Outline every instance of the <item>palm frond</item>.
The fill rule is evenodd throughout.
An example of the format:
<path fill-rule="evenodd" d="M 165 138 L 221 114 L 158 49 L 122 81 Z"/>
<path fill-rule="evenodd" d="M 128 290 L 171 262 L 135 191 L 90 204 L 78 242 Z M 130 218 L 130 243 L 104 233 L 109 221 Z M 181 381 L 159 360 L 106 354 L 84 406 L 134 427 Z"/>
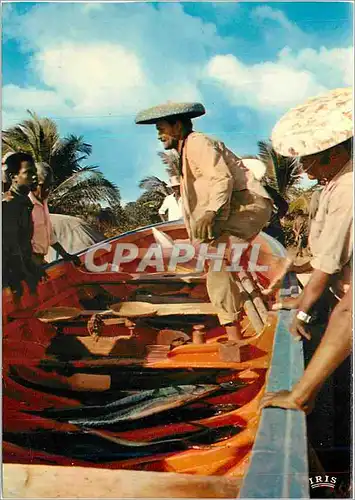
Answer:
<path fill-rule="evenodd" d="M 259 141 L 258 146 L 259 152 L 258 156 L 264 163 L 266 167 L 266 173 L 265 178 L 267 183 L 276 190 L 283 196 L 285 196 L 287 190 L 299 181 L 299 160 L 296 158 L 289 158 L 278 154 L 269 142 Z"/>
<path fill-rule="evenodd" d="M 165 169 L 169 177 L 175 176 L 179 176 L 180 164 L 180 155 L 175 151 L 174 151 L 167 152 L 159 152 L 158 154 L 162 160 L 165 165 L 167 165 L 166 169 Z"/>
<path fill-rule="evenodd" d="M 139 183 L 139 187 L 147 191 L 156 191 L 166 196 L 170 194 L 170 190 L 165 182 L 155 176 L 150 176 L 143 178 Z"/>
<path fill-rule="evenodd" d="M 73 214 L 81 212 L 85 208 L 87 209 L 89 206 L 95 204 L 101 207 L 103 204 L 111 206 L 117 206 L 120 202 L 120 195 L 118 187 L 113 183 L 106 179 L 100 171 L 96 170 L 96 167 L 88 167 L 76 173 L 70 178 L 65 181 L 60 185 L 50 194 L 48 202 L 52 210 L 61 213 L 69 213 Z"/>

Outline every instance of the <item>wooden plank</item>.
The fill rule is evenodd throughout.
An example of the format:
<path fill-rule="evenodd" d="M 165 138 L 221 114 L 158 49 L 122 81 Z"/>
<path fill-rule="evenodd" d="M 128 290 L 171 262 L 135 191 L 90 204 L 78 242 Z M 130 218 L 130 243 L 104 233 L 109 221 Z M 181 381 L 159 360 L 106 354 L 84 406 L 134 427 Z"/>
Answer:
<path fill-rule="evenodd" d="M 231 478 L 215 476 L 197 476 L 186 474 L 114 470 L 90 468 L 37 465 L 3 464 L 3 498 L 110 498 L 237 498 L 240 482 L 235 478 Z"/>
<path fill-rule="evenodd" d="M 217 315 L 217 311 L 215 307 L 210 303 L 175 303 L 173 304 L 154 304 L 157 308 L 157 316 L 174 315 Z"/>

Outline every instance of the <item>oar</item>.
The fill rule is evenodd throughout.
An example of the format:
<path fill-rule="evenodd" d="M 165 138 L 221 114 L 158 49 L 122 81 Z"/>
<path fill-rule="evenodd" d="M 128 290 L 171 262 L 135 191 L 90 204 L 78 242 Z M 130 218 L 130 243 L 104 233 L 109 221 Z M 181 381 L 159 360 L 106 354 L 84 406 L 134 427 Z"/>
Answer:
<path fill-rule="evenodd" d="M 243 271 L 238 272 L 238 276 L 241 283 L 246 292 L 249 294 L 261 319 L 264 324 L 267 322 L 268 316 L 268 312 L 264 303 L 261 297 L 258 292 L 258 289 L 253 280 L 253 279 L 246 271 L 242 270 Z"/>

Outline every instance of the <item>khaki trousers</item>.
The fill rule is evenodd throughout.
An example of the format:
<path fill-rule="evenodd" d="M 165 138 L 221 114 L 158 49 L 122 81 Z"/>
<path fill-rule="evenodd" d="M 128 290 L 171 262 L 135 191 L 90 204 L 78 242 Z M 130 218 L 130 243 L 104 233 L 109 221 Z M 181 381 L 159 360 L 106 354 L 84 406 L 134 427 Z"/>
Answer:
<path fill-rule="evenodd" d="M 241 243 L 250 243 L 270 220 L 272 209 L 272 201 L 248 191 L 233 192 L 231 204 L 230 217 L 225 221 L 216 220 L 214 228 L 215 232 L 218 236 L 213 242 L 212 246 L 216 246 L 220 243 L 228 243 L 230 235 L 234 236 Z M 214 262 L 210 260 L 207 276 L 207 289 L 211 303 L 213 304 L 218 311 L 219 324 L 224 325 L 236 321 L 242 306 L 241 299 L 241 294 L 235 279 L 235 273 L 225 270 L 229 263 L 228 255 L 226 252 L 221 271 L 214 271 L 213 266 Z"/>

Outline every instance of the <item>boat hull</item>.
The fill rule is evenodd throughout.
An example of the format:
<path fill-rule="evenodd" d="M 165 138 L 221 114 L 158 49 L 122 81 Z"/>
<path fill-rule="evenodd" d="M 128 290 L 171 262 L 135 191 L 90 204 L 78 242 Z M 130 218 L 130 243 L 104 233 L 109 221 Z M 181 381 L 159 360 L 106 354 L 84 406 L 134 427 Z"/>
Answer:
<path fill-rule="evenodd" d="M 247 315 L 242 315 L 241 326 L 251 342 L 241 348 L 239 361 L 224 361 L 220 354 L 225 331 L 218 325 L 216 313 L 205 314 L 202 305 L 208 302 L 204 271 L 196 275 L 194 258 L 172 274 L 169 270 L 171 251 L 169 240 L 186 241 L 186 229 L 180 224 L 162 224 L 128 233 L 93 247 L 79 256 L 87 264 L 88 253 L 99 272 L 77 269 L 69 263 L 62 262 L 47 266 L 48 281 L 39 285 L 37 296 L 32 296 L 26 291 L 20 302 L 15 302 L 10 292 L 5 290 L 3 294 L 4 328 L 4 387 L 3 460 L 9 464 L 21 464 L 25 467 L 55 465 L 61 467 L 58 477 L 68 477 L 68 467 L 79 467 L 81 480 L 87 475 L 84 469 L 109 469 L 119 475 L 150 474 L 165 473 L 167 488 L 168 496 L 223 497 L 233 491 L 233 496 L 252 497 L 254 476 L 262 474 L 255 450 L 266 452 L 278 432 L 273 421 L 276 410 L 259 412 L 259 402 L 265 390 L 274 388 L 272 380 L 277 379 L 288 356 L 296 368 L 288 377 L 291 384 L 302 368 L 301 352 L 296 353 L 286 333 L 289 317 L 269 313 L 261 335 L 257 336 Z M 76 452 L 75 456 L 65 453 L 60 446 L 36 447 L 36 433 L 54 437 L 67 434 L 86 443 L 87 429 L 44 413 L 49 409 L 74 409 L 96 400 L 104 401 L 103 396 L 144 389 L 144 384 L 156 387 L 187 381 L 187 376 L 194 383 L 234 384 L 235 389 L 208 396 L 203 400 L 186 403 L 183 407 L 184 419 L 175 410 L 161 411 L 150 420 L 140 419 L 138 424 L 121 423 L 119 428 L 106 427 L 101 431 L 104 440 L 123 439 L 134 442 L 164 440 L 202 426 L 211 436 L 217 433 L 214 442 L 191 445 L 181 448 L 158 447 L 150 452 L 142 447 L 138 450 L 115 448 L 104 452 L 95 459 Z M 99 338 L 91 335 L 84 314 L 72 320 L 45 323 L 38 318 L 51 308 L 105 309 L 107 298 L 128 303 L 141 300 L 142 296 L 149 303 L 156 301 L 180 305 L 179 314 L 155 315 L 122 323 L 114 317 L 102 323 Z M 267 286 L 285 257 L 282 247 L 273 239 L 262 234 L 255 241 L 259 250 L 255 261 L 261 271 L 253 271 L 253 277 L 260 286 Z M 147 356 L 148 346 L 157 346 L 157 336 L 165 324 L 191 336 L 195 323 L 205 323 L 205 340 L 203 344 L 188 343 Z M 305 475 L 306 461 L 304 419 L 300 414 L 284 425 L 284 416 L 290 412 L 280 412 L 277 422 L 285 432 L 279 436 L 283 453 L 289 458 L 286 443 L 291 435 L 298 439 L 298 450 L 302 465 L 297 472 Z M 163 270 L 148 265 L 138 273 L 139 264 L 152 244 L 157 243 L 157 230 L 163 250 Z M 136 259 L 121 264 L 119 271 L 112 268 L 119 246 L 128 244 L 139 245 L 140 253 Z M 199 481 L 194 480 L 195 490 L 181 486 L 186 475 L 208 478 L 209 489 L 201 488 Z M 281 293 L 293 293 L 298 284 L 289 276 Z M 307 496 L 304 480 L 289 489 Z M 247 272 L 251 248 L 240 261 Z M 290 472 L 281 469 L 274 474 L 283 481 Z M 116 496 L 125 497 L 126 486 L 117 490 Z M 153 496 L 158 497 L 162 494 L 151 485 L 147 491 L 155 491 Z M 267 491 L 272 493 L 271 469 Z M 226 435 L 218 435 L 225 429 L 234 431 Z M 274 495 L 267 493 L 268 497 L 279 498 L 274 487 Z M 268 306 L 276 299 L 274 294 Z"/>

